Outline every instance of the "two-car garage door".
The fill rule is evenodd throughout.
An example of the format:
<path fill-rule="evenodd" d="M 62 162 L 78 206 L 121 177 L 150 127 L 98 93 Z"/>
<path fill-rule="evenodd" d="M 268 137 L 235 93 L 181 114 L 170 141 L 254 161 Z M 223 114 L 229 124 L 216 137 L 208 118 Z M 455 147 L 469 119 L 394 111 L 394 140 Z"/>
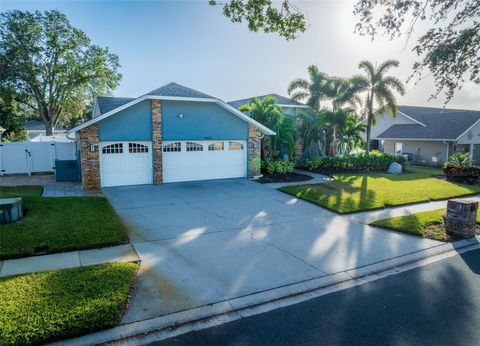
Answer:
<path fill-rule="evenodd" d="M 247 154 L 246 141 L 238 140 L 225 140 L 223 141 L 167 141 L 163 143 L 162 153 L 163 179 L 164 183 L 173 182 L 242 177 L 246 177 L 246 164 Z M 151 184 L 153 180 L 152 151 L 151 142 L 141 142 L 100 142 L 100 169 L 101 183 L 102 187 L 126 185 Z"/>

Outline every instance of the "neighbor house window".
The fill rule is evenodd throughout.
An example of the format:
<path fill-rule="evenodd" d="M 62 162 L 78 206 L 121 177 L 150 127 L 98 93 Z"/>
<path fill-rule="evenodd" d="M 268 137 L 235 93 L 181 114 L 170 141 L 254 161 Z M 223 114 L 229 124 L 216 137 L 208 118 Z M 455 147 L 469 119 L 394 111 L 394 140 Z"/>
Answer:
<path fill-rule="evenodd" d="M 230 143 L 229 141 L 229 150 L 243 150 L 243 148 L 244 148 L 242 143 L 236 142 L 231 141 Z"/>
<path fill-rule="evenodd" d="M 199 144 L 200 143 L 190 142 L 186 142 L 186 150 L 189 151 L 203 151 L 203 145 Z"/>
<path fill-rule="evenodd" d="M 129 153 L 148 153 L 148 146 L 137 143 L 129 143 Z"/>
<path fill-rule="evenodd" d="M 105 154 L 110 154 L 123 153 L 123 143 L 114 143 L 116 144 L 111 144 L 106 146 L 102 148 L 102 153 Z"/>
<path fill-rule="evenodd" d="M 173 143 L 167 144 L 163 146 L 163 152 L 180 152 L 181 150 L 181 142 L 175 142 Z"/>
<path fill-rule="evenodd" d="M 224 149 L 224 142 L 216 142 L 209 145 L 208 146 L 208 150 L 211 151 L 223 151 Z"/>

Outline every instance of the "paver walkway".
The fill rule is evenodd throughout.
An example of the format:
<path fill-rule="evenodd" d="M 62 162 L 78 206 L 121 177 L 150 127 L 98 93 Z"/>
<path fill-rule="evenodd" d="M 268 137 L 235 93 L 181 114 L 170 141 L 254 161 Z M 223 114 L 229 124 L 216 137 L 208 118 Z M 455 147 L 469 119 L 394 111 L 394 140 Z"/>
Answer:
<path fill-rule="evenodd" d="M 313 177 L 313 179 L 305 181 L 294 182 L 284 183 L 273 183 L 263 184 L 273 188 L 277 188 L 285 186 L 303 185 L 306 184 L 318 184 L 333 180 L 332 179 L 332 178 L 328 176 L 313 172 L 296 169 L 295 168 L 293 172 L 306 175 Z"/>
<path fill-rule="evenodd" d="M 70 268 L 104 263 L 117 262 L 125 262 L 138 261 L 139 259 L 136 253 L 130 244 L 126 244 L 118 246 L 87 250 L 75 251 L 46 255 L 0 261 L 0 277 L 3 277 L 28 273 Z"/>

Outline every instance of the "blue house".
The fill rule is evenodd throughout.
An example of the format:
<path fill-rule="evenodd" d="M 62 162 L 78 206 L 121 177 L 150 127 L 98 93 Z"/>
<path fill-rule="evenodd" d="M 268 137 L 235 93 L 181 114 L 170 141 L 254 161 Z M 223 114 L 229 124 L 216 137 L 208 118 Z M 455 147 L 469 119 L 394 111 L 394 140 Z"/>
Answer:
<path fill-rule="evenodd" d="M 260 174 L 260 164 L 261 136 L 275 134 L 271 130 L 219 99 L 172 82 L 137 98 L 98 97 L 93 112 L 94 118 L 69 131 L 70 136 L 74 134 L 80 142 L 80 149 L 83 189 L 94 190 L 102 187 L 126 185 L 148 184 L 255 176 Z"/>

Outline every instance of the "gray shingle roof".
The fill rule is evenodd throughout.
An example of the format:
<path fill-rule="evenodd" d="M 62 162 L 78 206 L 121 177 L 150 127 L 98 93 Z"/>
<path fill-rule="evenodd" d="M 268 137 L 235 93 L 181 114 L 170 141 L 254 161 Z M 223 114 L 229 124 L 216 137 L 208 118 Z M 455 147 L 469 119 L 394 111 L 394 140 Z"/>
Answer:
<path fill-rule="evenodd" d="M 214 97 L 193 89 L 183 86 L 173 82 L 170 83 L 149 92 L 145 95 L 163 96 L 180 97 L 197 98 L 201 98 L 214 99 Z"/>
<path fill-rule="evenodd" d="M 426 125 L 414 124 L 400 124 L 392 126 L 376 137 L 382 139 L 422 139 L 455 140 L 471 127 L 475 123 L 480 120 L 480 111 L 423 107 L 405 106 L 399 106 L 399 111 Z"/>
<path fill-rule="evenodd" d="M 305 104 L 299 102 L 289 98 L 276 94 L 267 94 L 269 95 L 265 95 L 253 97 L 245 99 L 236 100 L 228 102 L 228 104 L 237 109 L 246 104 L 250 104 L 253 98 L 257 98 L 261 100 L 268 96 L 272 96 L 276 98 L 277 100 L 277 104 L 292 106 L 292 107 L 299 106 L 305 106 Z"/>
<path fill-rule="evenodd" d="M 101 96 L 103 97 L 97 97 L 97 103 L 99 108 L 100 114 L 103 114 L 108 112 L 129 102 L 135 99 L 136 98 L 115 97 L 105 97 Z"/>
<path fill-rule="evenodd" d="M 25 127 L 27 131 L 44 131 L 46 130 L 46 126 L 45 125 L 42 121 L 34 119 L 30 120 L 27 120 Z M 58 124 L 55 128 L 56 131 L 63 130 L 66 128 L 62 125 L 64 124 Z"/>

